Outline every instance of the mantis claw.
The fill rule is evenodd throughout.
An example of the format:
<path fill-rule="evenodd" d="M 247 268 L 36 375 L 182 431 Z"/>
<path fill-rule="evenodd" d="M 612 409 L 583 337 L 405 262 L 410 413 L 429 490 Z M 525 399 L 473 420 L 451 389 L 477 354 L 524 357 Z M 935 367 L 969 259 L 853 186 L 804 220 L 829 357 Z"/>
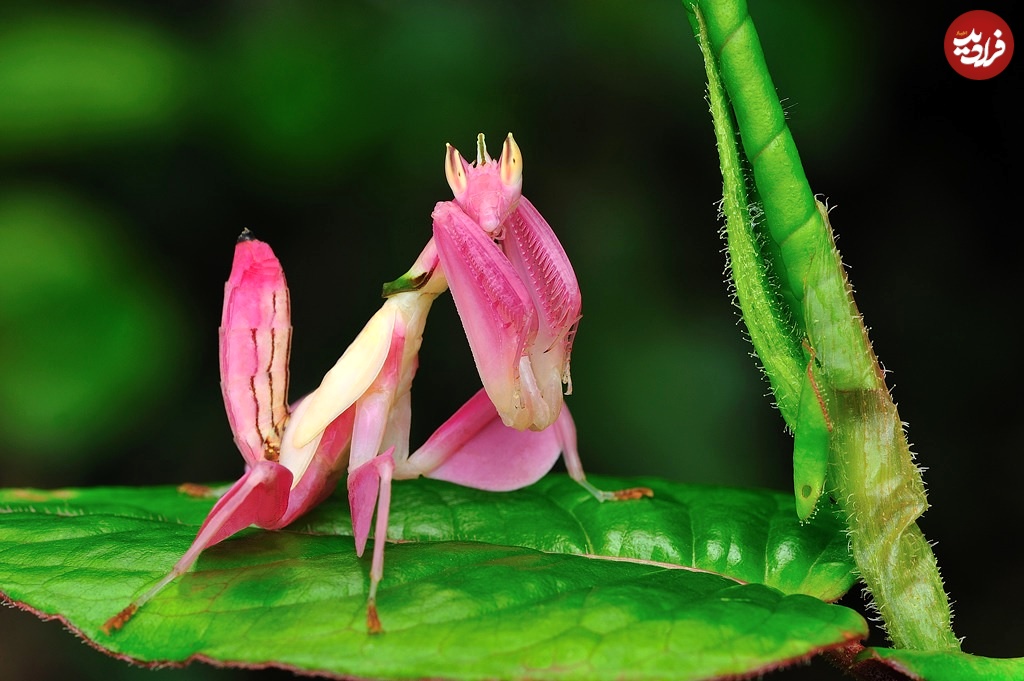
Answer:
<path fill-rule="evenodd" d="M 613 492 L 613 500 L 617 501 L 630 500 L 634 500 L 647 497 L 650 498 L 654 496 L 654 492 L 650 488 L 644 487 L 634 487 Z"/>
<path fill-rule="evenodd" d="M 374 635 L 383 633 L 383 629 L 379 617 L 378 611 L 374 601 L 369 601 L 367 605 L 367 630 L 369 634 Z"/>

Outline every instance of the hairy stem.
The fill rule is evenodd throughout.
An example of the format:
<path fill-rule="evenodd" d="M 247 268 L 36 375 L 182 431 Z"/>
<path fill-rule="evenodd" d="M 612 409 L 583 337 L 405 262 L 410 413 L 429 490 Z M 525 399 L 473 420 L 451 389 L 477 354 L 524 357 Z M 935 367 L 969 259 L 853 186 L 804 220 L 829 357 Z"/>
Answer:
<path fill-rule="evenodd" d="M 952 632 L 950 611 L 934 555 L 915 521 L 927 507 L 924 486 L 853 297 L 832 234 L 827 212 L 811 191 L 768 71 L 754 25 L 742 0 L 684 0 L 706 63 L 711 104 L 725 187 L 723 204 L 731 269 L 744 319 L 787 424 L 797 433 L 802 425 L 798 405 L 803 371 L 814 379 L 827 426 L 829 483 L 846 521 L 857 566 L 896 647 L 929 650 L 959 650 L 959 641 Z M 744 155 L 752 168 L 753 187 L 746 180 L 732 122 L 734 114 Z M 763 203 L 761 221 L 751 219 L 746 193 L 755 192 Z M 806 342 L 807 353 L 801 354 L 799 343 Z"/>

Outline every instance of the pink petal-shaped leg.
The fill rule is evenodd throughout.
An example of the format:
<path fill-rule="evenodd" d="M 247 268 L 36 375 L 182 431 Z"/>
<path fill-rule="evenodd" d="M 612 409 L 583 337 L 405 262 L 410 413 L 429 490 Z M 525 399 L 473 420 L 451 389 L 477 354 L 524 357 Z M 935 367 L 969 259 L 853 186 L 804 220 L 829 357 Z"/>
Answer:
<path fill-rule="evenodd" d="M 436 431 L 409 459 L 407 467 L 400 467 L 395 476 L 405 478 L 421 475 L 487 491 L 507 491 L 522 488 L 535 482 L 549 471 L 557 460 L 561 451 L 556 431 L 550 428 L 543 431 L 521 431 L 505 426 L 484 390 L 480 390 Z"/>
<path fill-rule="evenodd" d="M 587 481 L 578 452 L 575 424 L 567 407 L 563 406 L 560 414 L 550 429 L 554 432 L 565 460 L 567 471 L 572 478 L 600 501 L 637 499 L 643 497 L 653 497 L 653 491 L 645 487 L 637 487 L 614 491 L 607 491 L 597 488 Z"/>
<path fill-rule="evenodd" d="M 392 448 L 350 473 L 348 486 L 350 506 L 353 512 L 353 524 L 355 536 L 357 555 L 362 556 L 365 547 L 375 506 L 377 511 L 377 520 L 375 530 L 375 541 L 370 574 L 371 580 L 367 605 L 367 620 L 368 628 L 371 633 L 379 633 L 381 629 L 375 603 L 377 588 L 383 576 L 383 563 L 389 515 L 391 491 L 391 483 L 394 467 Z"/>
<path fill-rule="evenodd" d="M 586 479 L 577 448 L 575 426 L 568 408 L 564 406 L 554 425 L 541 431 L 518 431 L 502 424 L 485 393 L 481 390 L 440 427 L 396 472 L 396 478 L 412 478 L 421 475 L 487 491 L 508 491 L 522 488 L 537 481 L 551 469 L 561 453 L 564 457 L 569 475 L 600 501 L 636 499 L 654 494 L 649 488 L 640 487 L 614 491 L 599 490 Z"/>
<path fill-rule="evenodd" d="M 388 416 L 394 402 L 399 377 L 400 363 L 404 348 L 404 328 L 396 324 L 387 358 L 378 377 L 355 405 L 355 417 L 349 463 L 348 490 L 357 555 L 361 556 L 364 551 L 377 498 L 378 475 L 373 464 L 378 455 L 388 424 Z M 393 453 L 393 446 L 388 452 L 389 459 Z"/>
<path fill-rule="evenodd" d="M 198 532 L 196 543 L 203 542 L 203 548 L 211 546 L 252 525 L 263 527 L 274 524 L 285 511 L 293 478 L 289 470 L 274 462 L 262 461 L 249 469 L 220 499 L 214 506 Z"/>
<path fill-rule="evenodd" d="M 380 476 L 376 461 L 381 457 L 376 457 L 349 473 L 347 485 L 357 557 L 363 555 L 371 526 L 375 507 L 377 506 L 380 483 Z M 387 456 L 391 457 L 391 450 L 387 450 Z"/>
<path fill-rule="evenodd" d="M 521 430 L 532 426 L 532 415 L 522 402 L 518 372 L 520 358 L 537 333 L 536 313 L 528 292 L 508 260 L 481 227 L 452 202 L 437 203 L 433 215 L 433 232 L 442 266 L 464 327 L 484 387 L 505 423 Z"/>
<path fill-rule="evenodd" d="M 391 449 L 375 459 L 372 463 L 378 469 L 380 490 L 377 508 L 377 518 L 375 530 L 375 541 L 370 574 L 371 580 L 367 604 L 367 623 L 368 631 L 373 634 L 380 633 L 382 629 L 376 606 L 376 595 L 379 584 L 383 577 L 384 556 L 389 518 L 391 495 L 391 484 L 394 467 Z"/>
<path fill-rule="evenodd" d="M 250 525 L 266 526 L 274 524 L 286 510 L 292 479 L 291 471 L 276 463 L 263 460 L 249 469 L 214 506 L 204 522 L 191 546 L 165 577 L 102 626 L 104 633 L 108 634 L 123 627 L 140 607 L 192 566 L 202 551 Z"/>

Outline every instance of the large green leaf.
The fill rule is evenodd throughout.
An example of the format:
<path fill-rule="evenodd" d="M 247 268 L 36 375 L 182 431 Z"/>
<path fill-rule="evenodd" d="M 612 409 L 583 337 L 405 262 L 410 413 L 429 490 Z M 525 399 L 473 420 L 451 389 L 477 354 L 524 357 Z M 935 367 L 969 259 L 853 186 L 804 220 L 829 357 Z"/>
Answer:
<path fill-rule="evenodd" d="M 152 663 L 201 659 L 225 664 L 276 665 L 331 674 L 381 678 L 701 678 L 751 673 L 864 637 L 868 628 L 860 615 L 805 594 L 834 598 L 851 586 L 852 574 L 843 533 L 828 516 L 801 527 L 792 513 L 793 498 L 772 492 L 684 486 L 656 480 L 596 480 L 607 488 L 643 483 L 656 489 L 653 500 L 599 504 L 565 476 L 552 476 L 529 488 L 509 494 L 484 493 L 433 481 L 396 482 L 390 538 L 404 541 L 388 546 L 384 581 L 377 600 L 386 633 L 373 637 L 364 632 L 369 563 L 355 556 L 345 505 L 335 498 L 284 532 L 247 531 L 204 552 L 196 567 L 147 604 L 121 632 L 104 636 L 99 626 L 142 589 L 163 575 L 190 543 L 213 500 L 187 496 L 170 487 L 0 491 L 0 589 L 9 599 L 44 616 L 56 616 L 110 653 Z M 670 563 L 727 573 L 750 584 L 716 574 L 675 568 Z M 628 560 L 596 560 L 595 554 Z"/>

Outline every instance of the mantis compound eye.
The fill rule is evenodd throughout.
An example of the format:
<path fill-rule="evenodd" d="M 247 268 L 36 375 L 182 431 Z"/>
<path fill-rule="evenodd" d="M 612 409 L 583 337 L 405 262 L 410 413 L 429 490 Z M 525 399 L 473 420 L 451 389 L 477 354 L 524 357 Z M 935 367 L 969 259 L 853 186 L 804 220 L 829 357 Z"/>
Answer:
<path fill-rule="evenodd" d="M 505 140 L 499 162 L 499 174 L 502 184 L 509 187 L 519 186 L 522 181 L 523 164 L 521 152 L 513 137 L 511 131 Z"/>
<path fill-rule="evenodd" d="M 450 144 L 446 144 L 445 172 L 447 181 L 455 197 L 459 198 L 466 192 L 468 184 L 463 160 L 459 151 Z"/>

